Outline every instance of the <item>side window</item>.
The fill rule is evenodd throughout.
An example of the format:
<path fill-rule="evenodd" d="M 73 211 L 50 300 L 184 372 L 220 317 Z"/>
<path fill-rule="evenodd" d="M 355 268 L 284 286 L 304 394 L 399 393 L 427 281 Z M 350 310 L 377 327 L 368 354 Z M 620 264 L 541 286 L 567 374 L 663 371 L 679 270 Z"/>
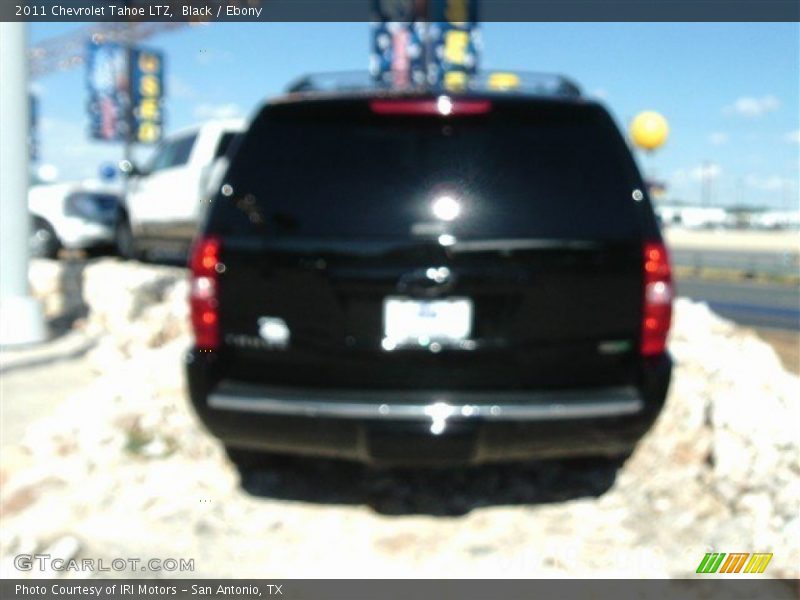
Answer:
<path fill-rule="evenodd" d="M 174 143 L 174 150 L 171 162 L 170 167 L 175 167 L 183 165 L 188 162 L 197 137 L 195 134 L 178 139 Z"/>
<path fill-rule="evenodd" d="M 156 153 L 151 163 L 150 173 L 183 165 L 187 163 L 191 154 L 192 149 L 196 140 L 196 134 L 192 134 L 163 144 Z"/>
<path fill-rule="evenodd" d="M 164 142 L 158 149 L 151 160 L 148 171 L 151 173 L 165 169 L 169 163 L 174 150 L 174 142 Z"/>

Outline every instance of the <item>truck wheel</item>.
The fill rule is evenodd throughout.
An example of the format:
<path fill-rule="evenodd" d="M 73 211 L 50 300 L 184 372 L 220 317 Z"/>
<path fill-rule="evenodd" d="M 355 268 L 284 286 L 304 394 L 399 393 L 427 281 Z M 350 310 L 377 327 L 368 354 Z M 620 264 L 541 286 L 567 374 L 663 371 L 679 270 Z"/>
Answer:
<path fill-rule="evenodd" d="M 137 260 L 139 257 L 136 247 L 134 238 L 128 218 L 124 215 L 119 218 L 115 228 L 115 245 L 117 254 L 121 257 L 127 260 Z"/>
<path fill-rule="evenodd" d="M 245 475 L 251 472 L 267 469 L 285 467 L 291 459 L 286 456 L 265 451 L 253 450 L 233 447 L 225 445 L 225 451 L 227 456 L 231 462 L 241 474 Z"/>
<path fill-rule="evenodd" d="M 226 446 L 225 451 L 229 459 L 239 471 L 247 471 L 261 467 L 267 460 L 267 455 L 261 452 Z"/>
<path fill-rule="evenodd" d="M 29 249 L 31 257 L 56 259 L 61 246 L 61 244 L 54 230 L 50 224 L 42 218 L 34 218 L 32 230 L 29 239 Z"/>

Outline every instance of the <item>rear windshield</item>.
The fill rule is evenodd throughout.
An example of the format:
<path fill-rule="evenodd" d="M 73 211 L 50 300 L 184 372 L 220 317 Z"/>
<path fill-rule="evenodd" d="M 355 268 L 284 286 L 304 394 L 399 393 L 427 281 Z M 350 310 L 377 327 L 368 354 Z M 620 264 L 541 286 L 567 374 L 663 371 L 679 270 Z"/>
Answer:
<path fill-rule="evenodd" d="M 366 108 L 333 111 L 268 109 L 255 121 L 239 146 L 225 179 L 234 193 L 218 198 L 211 221 L 217 227 L 263 231 L 278 236 L 410 238 L 451 234 L 459 238 L 623 238 L 638 233 L 637 214 L 632 197 L 633 190 L 641 184 L 625 145 L 607 113 L 595 106 L 551 105 L 535 108 L 493 109 L 488 115 L 456 117 L 374 115 Z"/>

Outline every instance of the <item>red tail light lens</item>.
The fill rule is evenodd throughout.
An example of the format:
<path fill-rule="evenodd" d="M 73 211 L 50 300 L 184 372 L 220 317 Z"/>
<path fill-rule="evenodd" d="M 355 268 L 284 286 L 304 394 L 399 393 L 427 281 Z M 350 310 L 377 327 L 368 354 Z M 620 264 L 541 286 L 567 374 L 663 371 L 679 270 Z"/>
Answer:
<path fill-rule="evenodd" d="M 202 350 L 214 350 L 219 347 L 218 308 L 218 277 L 220 270 L 220 239 L 213 237 L 207 237 L 198 239 L 191 253 L 190 264 L 191 277 L 190 282 L 190 296 L 191 320 L 197 347 Z"/>
<path fill-rule="evenodd" d="M 671 323 L 672 311 L 673 287 L 670 262 L 667 250 L 663 243 L 648 242 L 643 245 L 643 257 L 644 305 L 642 319 L 641 352 L 642 356 L 653 356 L 663 353 L 666 349 L 666 343 Z"/>
<path fill-rule="evenodd" d="M 452 99 L 446 95 L 435 99 L 404 99 L 374 100 L 369 103 L 372 112 L 382 115 L 407 115 L 418 116 L 423 115 L 456 116 L 485 114 L 491 111 L 492 106 L 490 101 L 473 99 Z"/>

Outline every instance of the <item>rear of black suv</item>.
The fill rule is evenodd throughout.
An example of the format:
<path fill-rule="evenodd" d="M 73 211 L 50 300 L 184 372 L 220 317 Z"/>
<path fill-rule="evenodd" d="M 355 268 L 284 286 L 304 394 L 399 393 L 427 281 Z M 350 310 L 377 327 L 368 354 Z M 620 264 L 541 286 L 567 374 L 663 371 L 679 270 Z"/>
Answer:
<path fill-rule="evenodd" d="M 668 259 L 647 194 L 625 142 L 603 107 L 581 99 L 509 95 L 303 95 L 289 96 L 265 106 L 233 152 L 231 166 L 212 205 L 192 255 L 192 317 L 197 343 L 186 359 L 191 399 L 204 424 L 229 447 L 346 458 L 375 463 L 478 462 L 572 455 L 628 453 L 653 422 L 665 400 L 672 366 L 665 345 L 671 317 L 672 289 Z"/>

